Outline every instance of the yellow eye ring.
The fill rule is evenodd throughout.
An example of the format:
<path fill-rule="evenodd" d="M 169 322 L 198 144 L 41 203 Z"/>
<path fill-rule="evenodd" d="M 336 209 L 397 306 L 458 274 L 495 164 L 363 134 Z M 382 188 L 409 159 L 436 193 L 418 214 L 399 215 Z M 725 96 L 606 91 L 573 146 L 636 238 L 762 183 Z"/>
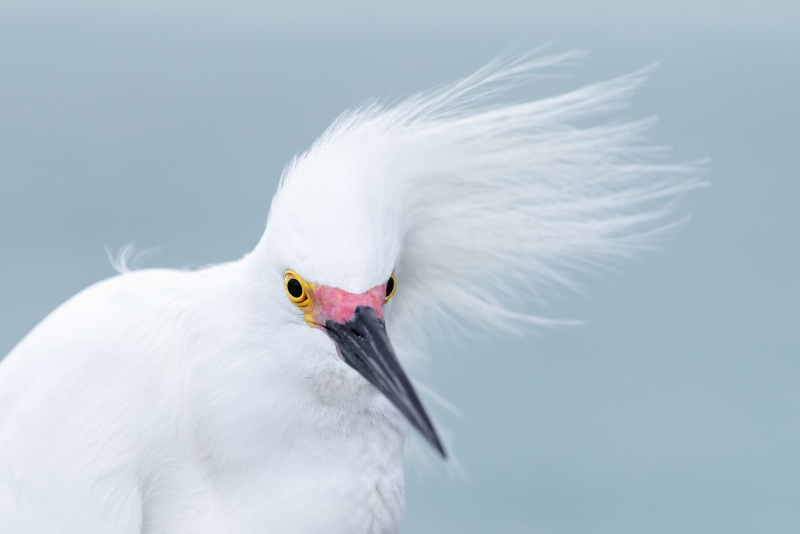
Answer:
<path fill-rule="evenodd" d="M 308 284 L 295 272 L 291 270 L 287 270 L 284 275 L 284 289 L 290 301 L 299 307 L 306 307 L 310 305 L 311 301 L 308 294 L 307 288 Z"/>
<path fill-rule="evenodd" d="M 384 301 L 385 304 L 391 299 L 395 292 L 397 287 L 396 280 L 394 273 L 393 272 L 386 284 L 386 295 Z"/>

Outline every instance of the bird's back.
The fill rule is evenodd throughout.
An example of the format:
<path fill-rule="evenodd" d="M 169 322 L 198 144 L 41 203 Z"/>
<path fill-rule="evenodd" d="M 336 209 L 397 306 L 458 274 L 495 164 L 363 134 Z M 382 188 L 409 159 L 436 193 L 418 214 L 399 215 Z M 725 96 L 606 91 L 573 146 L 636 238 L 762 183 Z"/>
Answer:
<path fill-rule="evenodd" d="M 0 364 L 0 532 L 142 532 L 142 487 L 157 481 L 148 480 L 148 462 L 174 460 L 184 456 L 173 450 L 176 441 L 165 439 L 179 433 L 181 413 L 173 382 L 183 362 L 181 319 L 189 312 L 190 273 L 160 270 L 124 274 L 89 287 L 59 307 L 30 332 Z"/>

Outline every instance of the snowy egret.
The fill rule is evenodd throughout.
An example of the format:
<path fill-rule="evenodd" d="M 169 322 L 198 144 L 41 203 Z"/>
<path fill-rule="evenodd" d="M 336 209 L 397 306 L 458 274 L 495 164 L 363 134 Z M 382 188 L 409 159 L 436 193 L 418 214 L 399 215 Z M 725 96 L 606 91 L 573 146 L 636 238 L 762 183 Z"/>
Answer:
<path fill-rule="evenodd" d="M 654 149 L 639 142 L 649 121 L 593 125 L 587 120 L 625 105 L 646 74 L 639 72 L 542 100 L 510 104 L 497 102 L 502 91 L 573 55 L 497 61 L 457 83 L 387 106 L 370 103 L 340 116 L 309 150 L 288 164 L 272 202 L 265 232 L 253 251 L 240 260 L 194 271 L 120 269 L 120 275 L 91 286 L 59 307 L 30 332 L 0 364 L 0 532 L 119 533 L 160 532 L 393 533 L 399 529 L 404 504 L 403 453 L 408 433 L 415 429 L 444 457 L 445 447 L 403 366 L 443 324 L 477 325 L 488 333 L 547 321 L 530 315 L 530 307 L 549 286 L 570 284 L 572 272 L 609 257 L 629 255 L 659 227 L 672 199 L 695 185 L 684 167 L 649 162 Z"/>

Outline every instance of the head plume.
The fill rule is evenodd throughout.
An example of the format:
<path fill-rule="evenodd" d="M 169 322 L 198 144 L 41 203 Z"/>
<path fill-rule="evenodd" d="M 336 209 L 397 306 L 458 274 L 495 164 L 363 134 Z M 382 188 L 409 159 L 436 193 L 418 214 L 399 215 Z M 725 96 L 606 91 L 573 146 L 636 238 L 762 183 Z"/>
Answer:
<path fill-rule="evenodd" d="M 364 291 L 395 270 L 399 284 L 388 326 L 399 344 L 405 345 L 433 324 L 445 322 L 506 328 L 526 323 L 547 323 L 529 312 L 547 288 L 570 285 L 574 272 L 614 257 L 629 255 L 665 224 L 672 199 L 698 184 L 692 165 L 673 165 L 654 162 L 661 150 L 641 142 L 652 120 L 607 124 L 592 123 L 593 118 L 623 108 L 646 77 L 647 69 L 540 101 L 500 104 L 497 97 L 510 87 L 535 77 L 541 70 L 576 58 L 578 52 L 553 56 L 497 60 L 461 81 L 389 106 L 371 103 L 341 115 L 306 153 L 294 159 L 286 169 L 273 203 L 267 233 L 273 225 L 305 242 L 310 256 L 295 260 L 308 265 L 309 276 L 329 276 L 352 291 Z"/>

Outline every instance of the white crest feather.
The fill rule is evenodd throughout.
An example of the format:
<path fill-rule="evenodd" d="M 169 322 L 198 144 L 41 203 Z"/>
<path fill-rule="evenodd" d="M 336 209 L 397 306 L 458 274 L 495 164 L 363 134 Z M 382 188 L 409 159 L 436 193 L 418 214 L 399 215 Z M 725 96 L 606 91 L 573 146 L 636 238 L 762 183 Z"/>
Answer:
<path fill-rule="evenodd" d="M 401 229 L 395 237 L 401 248 L 397 265 L 398 285 L 390 321 L 393 337 L 405 345 L 409 339 L 420 340 L 420 333 L 433 324 L 447 323 L 464 327 L 514 328 L 523 324 L 558 324 L 530 313 L 550 287 L 574 287 L 572 274 L 614 258 L 628 256 L 669 225 L 665 220 L 674 198 L 699 185 L 696 166 L 659 163 L 665 149 L 642 144 L 653 119 L 605 124 L 592 123 L 598 116 L 624 108 L 648 74 L 646 69 L 554 97 L 514 104 L 499 104 L 496 99 L 510 87 L 534 78 L 543 68 L 561 64 L 582 54 L 573 52 L 556 56 L 495 61 L 462 81 L 428 93 L 420 93 L 388 108 L 373 102 L 341 116 L 306 153 L 287 166 L 274 206 L 297 191 L 325 187 L 324 201 L 336 204 L 337 192 L 366 194 L 377 208 L 370 212 L 376 226 Z M 303 207 L 304 212 L 326 211 L 322 204 Z"/>
<path fill-rule="evenodd" d="M 137 250 L 136 246 L 132 243 L 126 243 L 120 247 L 115 255 L 110 246 L 106 245 L 105 248 L 106 255 L 113 270 L 119 274 L 128 274 L 140 268 L 145 258 L 157 252 L 157 249 L 152 248 Z"/>

